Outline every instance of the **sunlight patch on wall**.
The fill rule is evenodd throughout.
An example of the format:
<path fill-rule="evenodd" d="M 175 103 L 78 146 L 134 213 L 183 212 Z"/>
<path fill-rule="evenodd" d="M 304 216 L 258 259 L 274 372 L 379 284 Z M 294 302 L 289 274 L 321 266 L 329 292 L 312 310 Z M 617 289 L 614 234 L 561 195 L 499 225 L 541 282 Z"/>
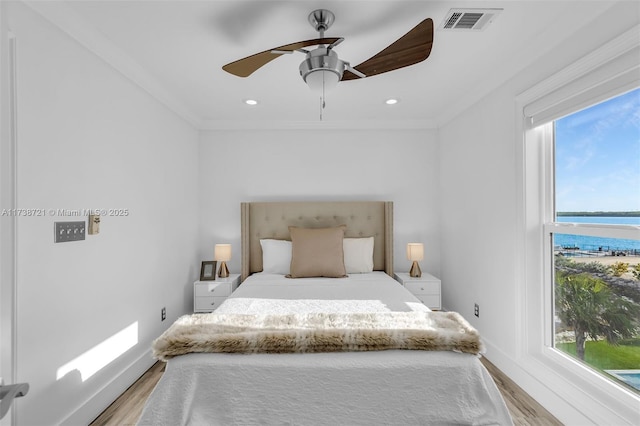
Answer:
<path fill-rule="evenodd" d="M 137 321 L 119 332 L 110 337 L 58 369 L 56 380 L 59 380 L 69 373 L 77 370 L 80 374 L 83 382 L 138 343 L 138 323 Z"/>

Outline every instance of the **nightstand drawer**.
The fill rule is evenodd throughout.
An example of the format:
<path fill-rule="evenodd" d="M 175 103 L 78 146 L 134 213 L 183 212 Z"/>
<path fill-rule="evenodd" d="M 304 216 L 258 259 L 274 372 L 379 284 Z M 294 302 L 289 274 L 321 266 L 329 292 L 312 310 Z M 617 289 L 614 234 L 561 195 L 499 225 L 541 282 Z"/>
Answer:
<path fill-rule="evenodd" d="M 438 294 L 433 295 L 420 294 L 414 294 L 415 297 L 419 299 L 422 303 L 428 307 L 433 310 L 440 310 L 441 308 L 440 304 L 441 306 L 440 295 Z"/>
<path fill-rule="evenodd" d="M 194 311 L 213 311 L 228 298 L 225 296 L 223 297 L 196 297 L 195 302 Z"/>
<path fill-rule="evenodd" d="M 232 282 L 217 282 L 213 281 L 210 283 L 204 283 L 200 282 L 194 286 L 195 297 L 208 297 L 212 296 L 221 297 L 225 297 L 229 296 L 232 292 Z"/>
<path fill-rule="evenodd" d="M 405 288 L 415 295 L 436 295 L 439 299 L 440 293 L 440 282 L 416 281 L 415 282 L 409 281 L 405 281 L 404 284 Z"/>

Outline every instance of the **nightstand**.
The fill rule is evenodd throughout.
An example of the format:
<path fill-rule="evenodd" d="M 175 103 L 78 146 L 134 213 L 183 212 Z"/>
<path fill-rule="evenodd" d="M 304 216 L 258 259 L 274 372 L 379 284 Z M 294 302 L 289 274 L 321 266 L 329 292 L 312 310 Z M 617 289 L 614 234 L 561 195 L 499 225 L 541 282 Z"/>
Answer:
<path fill-rule="evenodd" d="M 441 280 L 427 273 L 422 273 L 422 276 L 418 278 L 410 277 L 408 273 L 394 273 L 395 279 L 403 285 L 408 290 L 413 294 L 426 306 L 433 310 L 441 310 Z"/>
<path fill-rule="evenodd" d="M 216 277 L 216 279 L 211 281 L 198 281 L 194 282 L 194 313 L 210 312 L 216 309 L 231 293 L 237 289 L 240 281 L 240 274 L 231 274 L 225 278 Z"/>

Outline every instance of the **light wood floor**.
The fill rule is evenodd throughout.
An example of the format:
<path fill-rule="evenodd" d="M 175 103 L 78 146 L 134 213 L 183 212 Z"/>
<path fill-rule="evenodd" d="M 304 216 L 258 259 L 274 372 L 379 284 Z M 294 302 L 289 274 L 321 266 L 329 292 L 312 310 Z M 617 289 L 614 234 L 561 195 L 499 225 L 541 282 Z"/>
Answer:
<path fill-rule="evenodd" d="M 145 402 L 149 395 L 164 372 L 165 362 L 158 362 L 139 379 L 96 419 L 89 426 L 116 426 L 135 425 L 140 415 Z M 563 425 L 539 404 L 485 358 L 481 358 L 482 362 L 493 377 L 496 384 L 502 394 L 516 426 L 530 426 Z"/>
<path fill-rule="evenodd" d="M 554 425 L 562 426 L 562 423 L 558 420 L 514 382 L 491 363 L 486 358 L 482 357 L 481 361 L 488 370 L 501 393 L 513 420 L 515 426 Z"/>

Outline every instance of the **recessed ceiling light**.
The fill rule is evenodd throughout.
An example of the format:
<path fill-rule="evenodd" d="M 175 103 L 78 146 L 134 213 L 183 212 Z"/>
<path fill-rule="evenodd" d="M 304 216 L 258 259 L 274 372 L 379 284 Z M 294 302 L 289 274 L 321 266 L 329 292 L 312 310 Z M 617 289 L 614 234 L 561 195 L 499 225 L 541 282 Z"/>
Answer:
<path fill-rule="evenodd" d="M 388 99 L 384 102 L 388 105 L 393 105 L 398 103 L 399 101 L 400 100 L 393 98 L 389 98 L 391 99 Z"/>
<path fill-rule="evenodd" d="M 245 99 L 243 102 L 248 105 L 253 106 L 257 105 L 258 103 L 258 101 L 253 99 Z"/>

